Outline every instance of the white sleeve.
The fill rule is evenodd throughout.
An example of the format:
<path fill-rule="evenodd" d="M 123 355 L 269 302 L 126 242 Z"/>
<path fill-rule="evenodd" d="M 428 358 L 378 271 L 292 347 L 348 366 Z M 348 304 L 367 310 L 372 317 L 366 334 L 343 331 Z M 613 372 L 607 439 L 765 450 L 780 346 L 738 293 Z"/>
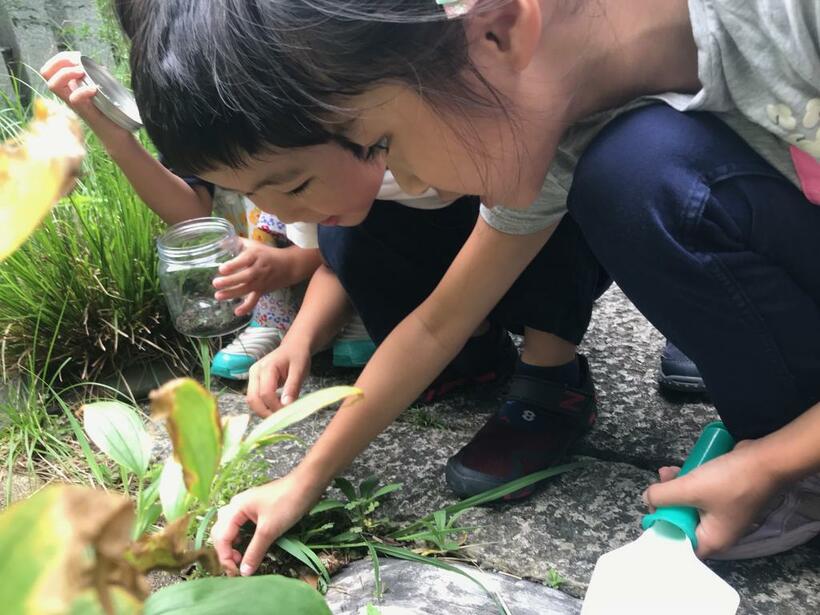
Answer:
<path fill-rule="evenodd" d="M 319 247 L 318 238 L 318 229 L 316 224 L 309 223 L 298 222 L 286 225 L 286 235 L 289 240 L 297 246 L 304 249 L 316 249 Z"/>

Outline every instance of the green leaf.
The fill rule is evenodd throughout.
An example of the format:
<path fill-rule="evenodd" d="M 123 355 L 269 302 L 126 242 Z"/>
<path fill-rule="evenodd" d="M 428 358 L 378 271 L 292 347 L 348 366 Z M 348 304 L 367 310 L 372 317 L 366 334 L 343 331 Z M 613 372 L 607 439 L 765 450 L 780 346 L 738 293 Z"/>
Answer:
<path fill-rule="evenodd" d="M 367 607 L 366 615 L 381 615 L 381 612 L 379 608 L 371 604 L 368 604 Z"/>
<path fill-rule="evenodd" d="M 152 442 L 136 410 L 127 404 L 115 401 L 107 401 L 88 404 L 82 406 L 84 429 L 90 440 L 103 452 L 116 462 L 141 478 L 145 475 L 150 461 Z"/>
<path fill-rule="evenodd" d="M 159 497 L 162 507 L 163 514 L 168 522 L 172 522 L 181 517 L 187 512 L 186 499 L 188 494 L 185 484 L 182 466 L 170 456 L 165 462 L 163 466 L 159 481 Z"/>
<path fill-rule="evenodd" d="M 329 539 L 329 542 L 332 544 L 342 545 L 344 543 L 358 543 L 362 540 L 361 532 L 361 528 L 356 528 L 360 531 L 357 531 L 350 530 L 337 535 Z"/>
<path fill-rule="evenodd" d="M 151 406 L 152 418 L 165 419 L 174 449 L 174 457 L 182 466 L 185 484 L 189 493 L 204 503 L 208 502 L 213 480 L 219 465 L 222 449 L 222 428 L 215 398 L 197 382 L 188 378 L 172 380 L 151 394 Z"/>
<path fill-rule="evenodd" d="M 285 441 L 296 441 L 304 446 L 304 442 L 296 436 L 288 434 L 274 434 L 261 439 L 256 443 L 256 447 L 265 447 Z"/>
<path fill-rule="evenodd" d="M 250 414 L 244 414 L 225 417 L 222 422 L 223 434 L 223 442 L 222 455 L 220 465 L 223 466 L 231 462 L 239 453 L 242 440 L 247 430 L 250 418 Z"/>
<path fill-rule="evenodd" d="M 156 477 L 139 495 L 137 501 L 137 511 L 135 525 L 132 534 L 132 539 L 136 540 L 152 525 L 156 522 L 162 512 L 161 506 L 158 502 L 159 494 L 160 479 Z M 153 474 L 153 470 L 148 474 Z"/>
<path fill-rule="evenodd" d="M 216 507 L 209 509 L 199 522 L 199 525 L 196 533 L 194 545 L 194 549 L 201 549 L 205 542 L 205 534 L 207 531 L 211 522 L 218 512 L 218 508 Z"/>
<path fill-rule="evenodd" d="M 323 500 L 313 507 L 309 513 L 309 515 L 315 515 L 324 512 L 341 508 L 345 508 L 346 504 L 339 500 L 325 499 L 327 500 Z"/>
<path fill-rule="evenodd" d="M 275 613 L 299 615 L 333 615 L 321 595 L 307 584 L 303 582 L 278 576 L 256 576 L 229 578 L 222 577 L 201 579 L 178 584 L 162 589 L 150 596 L 145 605 L 144 615 L 223 615 L 227 613 L 234 615 L 259 615 L 265 613 Z"/>
<path fill-rule="evenodd" d="M 359 491 L 360 497 L 364 498 L 369 499 L 378 486 L 378 477 L 374 476 L 370 476 L 359 483 Z"/>
<path fill-rule="evenodd" d="M 319 575 L 326 585 L 330 585 L 330 576 L 328 571 L 324 564 L 312 549 L 296 538 L 286 536 L 282 536 L 276 541 L 276 545 L 306 565 L 318 575 Z"/>
<path fill-rule="evenodd" d="M 330 522 L 321 526 L 308 530 L 299 535 L 303 541 L 307 541 L 319 535 L 327 533 L 335 527 L 335 523 Z"/>
<path fill-rule="evenodd" d="M 531 485 L 547 479 L 588 465 L 590 461 L 579 461 L 571 463 L 552 467 L 526 476 L 468 498 L 442 509 L 449 516 L 471 508 L 499 500 L 508 495 Z M 405 527 L 390 533 L 390 537 L 408 534 L 415 531 L 434 519 L 437 511 Z"/>
<path fill-rule="evenodd" d="M 351 503 L 355 502 L 358 498 L 355 488 L 349 480 L 339 477 L 334 479 L 333 483 L 335 487 L 339 489 Z"/>
<path fill-rule="evenodd" d="M 366 542 L 373 568 L 375 584 L 375 596 L 376 600 L 381 600 L 383 593 L 383 588 L 380 570 L 379 556 L 373 545 L 369 541 Z"/>
<path fill-rule="evenodd" d="M 497 593 L 491 590 L 483 584 L 480 580 L 459 568 L 438 559 L 423 556 L 401 547 L 396 547 L 379 543 L 372 546 L 378 552 L 391 557 L 424 564 L 429 565 L 461 575 L 469 579 L 481 588 L 492 599 L 501 615 L 510 615 L 510 613 Z"/>
<path fill-rule="evenodd" d="M 357 398 L 363 395 L 360 389 L 347 386 L 337 386 L 310 393 L 278 411 L 263 421 L 253 429 L 242 445 L 249 450 L 257 446 L 268 437 L 279 432 L 330 405 L 350 397 Z"/>
<path fill-rule="evenodd" d="M 137 518 L 132 535 L 132 539 L 136 540 L 146 533 L 148 529 L 156 523 L 162 513 L 162 506 L 158 503 L 154 503 L 146 509 L 142 511 Z"/>
<path fill-rule="evenodd" d="M 372 496 L 373 499 L 379 499 L 389 494 L 399 490 L 403 488 L 403 485 L 400 483 L 393 483 L 384 486 L 377 490 Z"/>
<path fill-rule="evenodd" d="M 138 506 L 144 508 L 153 505 L 157 500 L 159 496 L 159 490 L 160 482 L 159 478 L 155 478 L 142 492 L 139 499 Z"/>

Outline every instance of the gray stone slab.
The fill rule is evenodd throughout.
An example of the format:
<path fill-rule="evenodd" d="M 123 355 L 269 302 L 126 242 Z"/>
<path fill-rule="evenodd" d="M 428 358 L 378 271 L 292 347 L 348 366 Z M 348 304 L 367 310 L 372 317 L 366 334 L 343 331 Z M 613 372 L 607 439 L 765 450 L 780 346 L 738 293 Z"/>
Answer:
<path fill-rule="evenodd" d="M 718 417 L 712 405 L 689 396 L 665 397 L 658 392 L 657 376 L 664 339 L 634 307 L 618 288 L 612 287 L 596 304 L 591 325 L 581 350 L 588 355 L 598 392 L 600 412 L 598 422 L 579 449 L 583 453 L 606 459 L 614 459 L 653 469 L 662 465 L 680 462 L 696 439 L 702 427 Z"/>
<path fill-rule="evenodd" d="M 498 609 L 486 592 L 464 576 L 421 564 L 387 559 L 381 559 L 380 572 L 384 592 L 381 601 L 375 598 L 375 578 L 371 561 L 363 560 L 349 566 L 334 578 L 326 599 L 334 615 L 367 615 L 367 606 L 372 604 L 378 608 L 381 615 L 467 615 L 500 613 Z M 511 614 L 520 615 L 577 615 L 580 611 L 580 601 L 542 585 L 498 574 L 494 574 L 463 566 L 458 567 L 478 579 L 491 591 L 497 593 Z"/>
<path fill-rule="evenodd" d="M 553 568 L 563 577 L 562 591 L 581 598 L 598 556 L 638 538 L 640 520 L 645 511 L 640 500 L 640 493 L 654 477 L 654 473 L 628 464 L 590 459 L 590 465 L 549 482 L 532 498 L 524 502 L 475 509 L 462 516 L 463 524 L 477 528 L 471 532 L 468 553 L 482 567 L 541 582 Z M 385 502 L 380 511 L 394 521 L 412 521 L 456 501 L 445 484 L 443 470 L 446 459 L 458 449 L 469 435 L 458 430 L 424 428 L 409 423 L 396 423 L 386 430 L 353 464 L 345 475 L 355 481 L 375 474 L 384 482 L 402 482 L 403 489 Z M 711 563 L 742 595 L 742 614 L 820 612 L 820 548 L 804 547 L 778 557 L 749 562 Z M 304 449 L 292 443 L 285 443 L 266 450 L 272 478 L 283 475 L 301 458 Z M 295 426 L 291 431 L 309 444 L 316 439 L 332 415 L 325 413 Z M 222 395 L 220 404 L 224 412 L 245 412 L 245 400 L 234 394 Z"/>
<path fill-rule="evenodd" d="M 5 469 L 0 469 L 0 488 L 3 492 L 0 496 L 0 509 L 27 498 L 43 487 L 44 483 L 36 475 L 16 473 L 12 473 L 10 479 Z M 10 487 L 10 493 L 6 493 L 7 487 Z M 6 499 L 6 495 L 10 495 L 10 500 Z"/>
<path fill-rule="evenodd" d="M 30 84 L 40 91 L 45 91 L 45 85 L 36 76 L 36 72 L 48 58 L 58 51 L 57 41 L 55 37 L 55 25 L 49 14 L 48 7 L 49 3 L 45 0 L 5 0 L 4 3 L 16 32 L 22 62 L 28 66 L 25 76 Z"/>

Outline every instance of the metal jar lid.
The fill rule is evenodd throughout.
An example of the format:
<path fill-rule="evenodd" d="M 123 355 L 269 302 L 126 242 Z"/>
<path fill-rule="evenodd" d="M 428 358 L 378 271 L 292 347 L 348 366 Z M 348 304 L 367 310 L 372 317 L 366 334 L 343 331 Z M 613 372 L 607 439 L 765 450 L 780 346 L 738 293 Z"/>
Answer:
<path fill-rule="evenodd" d="M 98 93 L 92 99 L 95 106 L 108 118 L 121 127 L 131 132 L 135 132 L 142 128 L 142 121 L 132 92 L 125 87 L 105 68 L 86 56 L 81 56 L 81 63 L 86 75 L 83 81 L 83 85 L 97 85 Z"/>

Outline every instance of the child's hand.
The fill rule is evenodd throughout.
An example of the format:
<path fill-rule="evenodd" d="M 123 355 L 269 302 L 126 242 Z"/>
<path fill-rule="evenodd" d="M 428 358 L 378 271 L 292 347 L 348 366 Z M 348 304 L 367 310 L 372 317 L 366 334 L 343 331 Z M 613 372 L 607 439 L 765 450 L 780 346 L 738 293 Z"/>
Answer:
<path fill-rule="evenodd" d="M 80 63 L 80 52 L 61 52 L 52 57 L 40 70 L 41 75 L 47 80 L 49 89 L 60 98 L 85 121 L 106 146 L 111 145 L 115 140 L 131 137 L 130 133 L 109 119 L 96 108 L 91 100 L 97 93 L 97 86 L 85 86 L 80 84 L 86 74 Z"/>
<path fill-rule="evenodd" d="M 268 246 L 256 241 L 242 238 L 243 250 L 238 256 L 219 267 L 219 276 L 212 281 L 217 291 L 215 297 L 219 302 L 245 296 L 244 302 L 234 311 L 238 315 L 245 315 L 252 311 L 262 294 L 290 286 L 297 282 L 294 280 L 293 251 L 289 248 L 279 248 Z"/>
<path fill-rule="evenodd" d="M 295 343 L 288 343 L 287 338 L 278 348 L 253 365 L 250 369 L 247 394 L 247 401 L 254 413 L 263 418 L 269 415 L 297 399 L 304 379 L 309 374 L 311 361 L 310 349 Z M 282 386 L 281 399 L 277 393 L 277 389 Z"/>
<path fill-rule="evenodd" d="M 229 576 L 250 576 L 256 571 L 270 545 L 302 517 L 319 497 L 324 489 L 292 473 L 283 478 L 263 486 L 250 489 L 233 497 L 228 505 L 219 510 L 216 522 L 211 531 L 211 538 L 221 564 Z M 250 521 L 256 525 L 253 537 L 244 555 L 234 548 L 241 526 Z"/>
<path fill-rule="evenodd" d="M 704 559 L 735 544 L 753 523 L 764 506 L 777 492 L 779 485 L 765 468 L 760 465 L 756 450 L 755 441 L 745 441 L 738 444 L 734 450 L 711 461 L 680 478 L 676 478 L 679 468 L 665 467 L 659 471 L 661 482 L 651 486 L 644 492 L 643 499 L 652 510 L 659 506 L 682 505 L 697 507 L 700 513 L 700 524 L 697 529 L 698 546 L 697 555 Z"/>

